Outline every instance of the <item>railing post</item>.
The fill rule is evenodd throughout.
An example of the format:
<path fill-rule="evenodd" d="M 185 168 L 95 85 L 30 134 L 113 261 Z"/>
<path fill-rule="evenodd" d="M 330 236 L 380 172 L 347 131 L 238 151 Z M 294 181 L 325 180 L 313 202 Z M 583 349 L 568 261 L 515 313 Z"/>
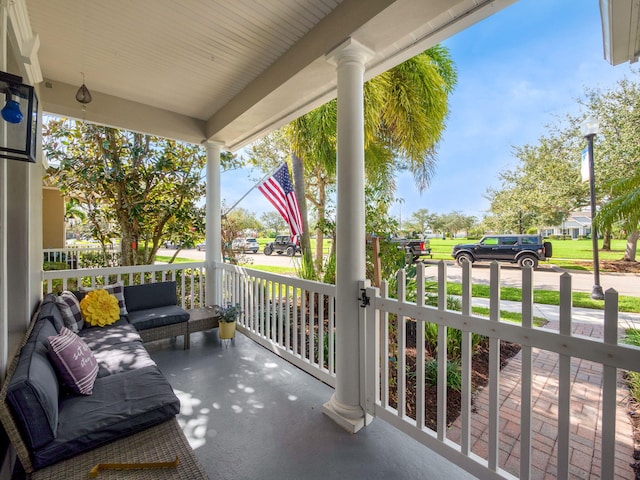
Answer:
<path fill-rule="evenodd" d="M 559 354 L 559 366 L 558 381 L 559 385 L 558 402 L 558 441 L 557 453 L 558 457 L 557 478 L 569 478 L 570 431 L 571 419 L 570 405 L 571 395 L 571 358 L 569 355 Z M 571 276 L 565 272 L 560 276 L 560 320 L 559 331 L 560 335 L 568 336 L 572 336 L 572 295 Z"/>
<path fill-rule="evenodd" d="M 360 361 L 361 365 L 360 376 L 361 405 L 365 413 L 364 426 L 371 424 L 375 410 L 376 388 L 379 388 L 379 379 L 377 373 L 379 370 L 379 355 L 377 337 L 379 319 L 376 309 L 375 300 L 377 296 L 377 288 L 370 286 L 369 280 L 365 280 L 360 282 L 359 286 L 362 293 L 362 301 L 359 314 L 360 346 Z"/>
<path fill-rule="evenodd" d="M 601 471 L 600 478 L 613 478 L 615 466 L 616 432 L 617 381 L 617 371 L 616 367 L 608 365 L 603 365 L 603 394 L 602 417 L 601 462 Z M 614 345 L 618 345 L 618 293 L 613 289 L 608 289 L 605 293 L 604 328 L 604 343 Z"/>

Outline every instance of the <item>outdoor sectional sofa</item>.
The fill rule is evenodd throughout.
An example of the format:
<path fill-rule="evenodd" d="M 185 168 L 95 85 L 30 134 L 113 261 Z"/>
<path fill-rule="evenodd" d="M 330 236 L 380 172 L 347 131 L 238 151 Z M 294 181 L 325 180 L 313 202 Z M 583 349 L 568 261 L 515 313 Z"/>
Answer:
<path fill-rule="evenodd" d="M 66 326 L 55 295 L 49 294 L 44 297 L 26 332 L 22 345 L 8 371 L 0 393 L 0 418 L 26 472 L 32 472 L 170 420 L 179 412 L 180 403 L 169 384 L 143 346 L 143 339 L 157 339 L 160 334 L 186 334 L 189 314 L 176 305 L 175 281 L 124 287 L 127 314 L 114 323 L 105 327 L 87 326 L 79 330 L 76 338 Z M 97 365 L 90 395 L 70 391 L 69 380 L 60 369 L 51 351 L 56 349 L 60 338 L 67 339 L 73 335 L 75 341 L 89 348 Z M 182 330 L 174 325 L 185 325 Z M 78 346 L 79 356 L 84 354 Z"/>

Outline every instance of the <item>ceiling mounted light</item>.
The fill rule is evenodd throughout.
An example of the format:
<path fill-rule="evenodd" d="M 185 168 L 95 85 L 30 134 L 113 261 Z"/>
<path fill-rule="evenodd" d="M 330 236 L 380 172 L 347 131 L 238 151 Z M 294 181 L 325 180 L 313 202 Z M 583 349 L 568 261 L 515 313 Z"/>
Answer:
<path fill-rule="evenodd" d="M 90 92 L 88 88 L 86 86 L 84 82 L 84 73 L 82 73 L 83 79 L 83 84 L 78 90 L 75 96 L 76 99 L 79 103 L 84 104 L 88 104 L 92 101 L 92 97 Z"/>

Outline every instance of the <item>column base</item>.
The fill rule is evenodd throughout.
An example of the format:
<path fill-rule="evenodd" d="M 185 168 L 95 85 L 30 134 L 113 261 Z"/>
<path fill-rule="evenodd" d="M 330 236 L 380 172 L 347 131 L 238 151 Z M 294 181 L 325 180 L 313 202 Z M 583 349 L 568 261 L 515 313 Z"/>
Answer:
<path fill-rule="evenodd" d="M 335 399 L 335 395 L 333 395 L 330 400 L 323 405 L 322 409 L 322 413 L 326 415 L 343 428 L 350 433 L 356 433 L 364 427 L 370 424 L 373 420 L 373 416 L 364 412 L 360 406 L 353 407 L 342 404 Z"/>

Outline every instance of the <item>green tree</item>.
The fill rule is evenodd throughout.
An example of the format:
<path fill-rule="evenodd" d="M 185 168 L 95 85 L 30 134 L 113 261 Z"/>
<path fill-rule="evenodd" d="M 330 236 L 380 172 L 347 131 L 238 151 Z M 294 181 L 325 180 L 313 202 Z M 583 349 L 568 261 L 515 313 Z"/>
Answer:
<path fill-rule="evenodd" d="M 272 233 L 275 237 L 281 233 L 279 232 L 285 231 L 288 227 L 286 223 L 282 217 L 279 213 L 274 211 L 275 212 L 264 212 L 261 217 L 262 224 L 264 229 L 268 232 L 269 237 Z"/>
<path fill-rule="evenodd" d="M 429 213 L 428 209 L 424 208 L 416 211 L 412 213 L 411 217 L 405 222 L 405 230 L 414 231 L 422 234 L 429 229 L 432 225 L 434 214 Z"/>
<path fill-rule="evenodd" d="M 507 232 L 524 233 L 532 228 L 542 229 L 547 226 L 559 224 L 567 218 L 571 212 L 586 202 L 588 198 L 588 189 L 580 180 L 579 166 L 582 144 L 573 126 L 567 128 L 551 127 L 548 135 L 540 138 L 537 145 L 528 145 L 513 148 L 514 155 L 518 161 L 516 167 L 500 172 L 501 187 L 497 189 L 488 189 L 486 195 L 491 203 L 490 210 L 500 231 Z"/>
<path fill-rule="evenodd" d="M 436 46 L 380 75 L 366 83 L 364 88 L 365 122 L 365 157 L 367 180 L 387 193 L 395 189 L 394 172 L 398 169 L 406 169 L 412 172 L 418 188 L 422 190 L 428 186 L 436 163 L 436 148 L 442 134 L 448 111 L 448 98 L 458 78 L 447 50 L 441 46 Z M 316 199 L 327 198 L 323 191 L 335 176 L 337 104 L 334 100 L 294 121 L 287 130 L 291 145 L 293 174 L 305 228 L 301 243 L 306 261 L 310 261 L 309 232 L 305 197 L 299 190 L 305 191 L 306 172 L 316 179 Z M 318 228 L 316 236 L 327 222 L 325 205 L 320 199 L 314 206 Z M 321 263 L 316 251 L 316 267 Z"/>
<path fill-rule="evenodd" d="M 121 240 L 123 265 L 151 264 L 162 241 L 169 240 L 181 244 L 191 244 L 204 236 L 204 212 L 197 204 L 204 196 L 204 185 L 201 178 L 206 156 L 202 148 L 169 140 L 82 122 L 63 119 L 51 119 L 44 127 L 43 146 L 50 163 L 47 173 L 52 183 L 60 188 L 64 194 L 79 200 L 92 228 L 92 235 L 104 245 L 115 239 Z M 223 164 L 232 162 L 233 158 L 227 155 L 223 159 Z"/>
<path fill-rule="evenodd" d="M 627 245 L 622 261 L 635 261 L 636 257 L 640 220 L 640 144 L 638 140 L 640 136 L 640 85 L 635 81 L 623 78 L 613 89 L 603 92 L 596 90 L 587 90 L 587 98 L 583 103 L 587 109 L 586 114 L 591 114 L 600 121 L 600 133 L 595 137 L 596 144 L 594 150 L 595 176 L 598 202 L 602 205 L 595 218 L 599 231 L 609 230 L 616 225 L 625 231 L 627 236 Z M 572 119 L 576 123 L 584 120 L 583 116 Z"/>

